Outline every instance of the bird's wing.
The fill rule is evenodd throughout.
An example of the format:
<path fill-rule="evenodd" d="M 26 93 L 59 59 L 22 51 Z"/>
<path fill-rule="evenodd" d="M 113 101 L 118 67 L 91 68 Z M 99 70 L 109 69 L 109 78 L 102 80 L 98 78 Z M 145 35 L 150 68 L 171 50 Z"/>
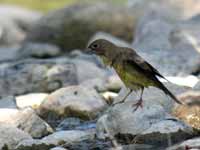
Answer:
<path fill-rule="evenodd" d="M 147 77 L 152 80 L 155 81 L 155 82 L 160 89 L 161 89 L 168 95 L 177 102 L 177 103 L 182 104 L 166 87 L 155 77 L 158 76 L 165 79 L 165 77 L 160 74 L 154 67 L 147 62 L 141 57 L 133 50 L 131 49 L 127 49 L 126 52 L 124 51 L 126 54 L 124 56 L 126 55 L 127 56 L 123 58 L 124 63 L 126 63 L 126 65 L 134 67 L 136 69 L 141 72 Z"/>
<path fill-rule="evenodd" d="M 164 76 L 160 74 L 158 70 L 157 70 L 150 64 L 137 54 L 134 50 L 130 49 L 128 49 L 126 50 L 127 54 L 125 59 L 124 57 L 124 61 L 129 64 L 133 65 L 143 72 L 147 74 L 148 76 L 150 75 L 154 75 L 165 79 L 166 80 L 167 80 Z"/>

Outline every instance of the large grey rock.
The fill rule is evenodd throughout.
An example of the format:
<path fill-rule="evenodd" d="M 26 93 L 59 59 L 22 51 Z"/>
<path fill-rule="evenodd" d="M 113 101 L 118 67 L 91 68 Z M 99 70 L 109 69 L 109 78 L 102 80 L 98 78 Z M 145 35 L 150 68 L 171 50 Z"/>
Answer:
<path fill-rule="evenodd" d="M 157 69 L 164 75 L 186 75 L 191 74 L 196 67 L 199 63 L 200 58 L 200 54 L 194 46 L 193 42 L 198 38 L 184 32 L 187 30 L 181 30 L 181 28 L 177 27 L 178 23 L 175 23 L 163 18 L 161 15 L 153 12 L 150 12 L 144 16 L 139 23 L 138 28 L 136 28 L 135 36 L 136 38 L 133 44 L 133 46 L 139 54 Z M 195 32 L 195 30 L 191 24 L 190 29 Z"/>
<path fill-rule="evenodd" d="M 156 145 L 158 146 L 160 142 L 167 147 L 167 143 L 168 135 L 171 135 L 171 139 L 172 143 L 175 143 L 191 137 L 197 134 L 195 130 L 191 127 L 180 121 L 171 116 L 170 113 L 172 110 L 174 104 L 173 100 L 165 95 L 162 91 L 153 87 L 144 90 L 143 101 L 143 107 L 141 108 L 139 107 L 135 112 L 134 109 L 136 107 L 132 106 L 139 100 L 139 95 L 134 92 L 126 99 L 125 103 L 113 105 L 98 121 L 97 124 L 97 133 L 100 138 L 104 138 L 107 137 L 112 139 L 114 137 L 121 140 L 126 139 L 126 137 L 130 137 L 130 141 L 134 140 L 136 141 L 141 141 L 145 143 L 145 144 Z M 187 90 L 187 88 L 171 84 L 166 84 L 165 82 L 165 86 L 176 95 L 181 93 Z M 123 88 L 114 102 L 115 103 L 123 99 L 127 92 L 127 89 Z M 136 138 L 133 137 L 136 136 Z"/>
<path fill-rule="evenodd" d="M 123 140 L 123 139 L 127 141 L 126 137 L 130 138 L 130 141 L 141 141 L 145 144 L 155 145 L 159 145 L 161 144 L 167 146 L 168 144 L 168 135 L 171 135 L 170 139 L 172 143 L 175 143 L 183 140 L 184 139 L 190 138 L 197 134 L 193 129 L 182 122 L 177 120 L 169 115 L 160 105 L 156 104 L 150 106 L 144 104 L 143 108 L 138 108 L 138 111 L 133 112 L 134 107 L 130 106 L 134 103 L 128 102 L 124 104 L 119 104 L 110 109 L 107 113 L 98 120 L 97 125 L 97 136 L 100 138 L 111 138 L 115 137 L 119 140 Z"/>
<path fill-rule="evenodd" d="M 7 150 L 7 148 L 10 149 L 14 149 L 18 144 L 20 142 L 23 140 L 28 139 L 32 139 L 30 135 L 27 133 L 15 127 L 4 123 L 0 123 L 0 149 L 2 150 L 3 148 Z"/>
<path fill-rule="evenodd" d="M 111 5 L 106 3 L 98 2 L 100 3 L 89 3 L 85 4 L 81 3 L 51 12 L 40 19 L 34 26 L 31 30 L 26 39 L 26 41 L 36 41 L 55 44 L 57 45 L 66 51 L 70 51 L 76 48 L 85 48 L 88 41 L 92 35 L 98 31 L 105 31 L 114 35 L 130 41 L 132 38 L 132 34 L 130 34 L 132 30 L 135 25 L 135 17 L 126 7 L 120 6 Z"/>
<path fill-rule="evenodd" d="M 83 86 L 79 85 L 80 86 L 71 86 L 59 89 L 48 96 L 41 105 L 40 108 L 40 115 L 47 119 L 49 118 L 51 119 L 55 117 L 64 117 L 68 116 L 68 117 L 72 116 L 73 117 L 74 116 L 86 119 L 91 119 L 97 116 L 98 113 L 106 107 L 106 103 L 94 89 L 87 88 Z"/>
<path fill-rule="evenodd" d="M 38 116 L 37 115 L 31 108 L 27 108 L 25 109 L 20 110 L 14 109 L 0 109 L 0 123 L 4 124 L 8 124 L 19 128 L 30 134 L 32 137 L 37 138 L 42 137 L 52 132 L 53 131 L 51 127 L 44 121 Z"/>
<path fill-rule="evenodd" d="M 37 60 L 31 59 L 27 59 L 25 60 L 21 60 L 14 62 L 6 63 L 2 63 L 0 66 L 0 96 L 15 95 L 19 95 L 27 93 L 40 92 L 50 92 L 62 87 L 62 86 L 67 85 L 77 84 L 77 79 L 76 74 L 77 76 L 76 68 L 73 63 L 68 62 L 64 59 Z"/>
<path fill-rule="evenodd" d="M 34 150 L 48 150 L 53 147 L 66 144 L 70 144 L 78 142 L 85 140 L 92 139 L 94 138 L 94 131 L 85 131 L 71 130 L 69 131 L 62 131 L 56 132 L 50 135 L 45 137 L 40 140 L 25 140 L 19 143 L 16 149 L 17 150 L 25 150 L 29 149 Z"/>

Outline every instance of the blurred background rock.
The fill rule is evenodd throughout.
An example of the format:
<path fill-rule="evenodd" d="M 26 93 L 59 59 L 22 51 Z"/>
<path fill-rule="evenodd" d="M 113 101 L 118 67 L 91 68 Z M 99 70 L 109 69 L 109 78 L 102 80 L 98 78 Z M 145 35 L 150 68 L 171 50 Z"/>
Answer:
<path fill-rule="evenodd" d="M 86 150 L 91 149 L 110 150 L 127 149 L 155 149 L 171 149 L 199 148 L 200 132 L 200 17 L 200 0 L 79 0 L 0 0 L 0 149 L 9 150 L 39 150 L 62 149 Z M 138 93 L 132 93 L 124 104 L 111 107 L 110 104 L 121 99 L 127 90 L 113 69 L 105 66 L 97 56 L 84 54 L 86 46 L 92 41 L 99 38 L 104 38 L 118 45 L 133 48 L 173 83 L 164 83 L 186 106 L 178 106 L 158 89 L 152 88 L 146 89 L 144 93 L 144 107 L 133 114 L 131 106 L 138 98 Z"/>

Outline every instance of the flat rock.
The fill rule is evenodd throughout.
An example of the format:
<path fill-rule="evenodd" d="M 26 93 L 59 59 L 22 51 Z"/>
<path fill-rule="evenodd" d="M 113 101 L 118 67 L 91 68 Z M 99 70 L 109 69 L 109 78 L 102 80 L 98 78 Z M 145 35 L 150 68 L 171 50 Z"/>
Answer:
<path fill-rule="evenodd" d="M 14 149 L 18 144 L 18 143 L 22 141 L 22 140 L 29 139 L 29 140 L 32 139 L 30 135 L 27 133 L 15 127 L 4 123 L 0 123 L 0 149 L 8 149 L 6 148 L 10 149 Z"/>
<path fill-rule="evenodd" d="M 33 137 L 35 138 L 39 138 L 44 136 L 52 132 L 53 130 L 49 125 L 38 116 L 37 115 L 31 108 L 21 109 L 23 110 L 12 109 L 8 109 L 4 108 L 6 109 L 0 109 L 0 123 L 12 125 L 12 126 L 17 127 L 22 130 L 28 133 Z"/>
<path fill-rule="evenodd" d="M 40 108 L 40 115 L 44 117 L 45 118 L 64 117 L 68 117 L 72 116 L 80 117 L 86 119 L 90 119 L 96 117 L 98 113 L 103 110 L 106 106 L 106 103 L 94 89 L 90 89 L 80 85 L 81 86 L 71 86 L 64 88 L 62 88 L 54 92 L 47 97 L 41 105 Z"/>
<path fill-rule="evenodd" d="M 19 143 L 16 149 L 17 150 L 25 150 L 29 149 L 36 150 L 48 150 L 56 146 L 67 144 L 74 143 L 89 139 L 93 139 L 94 137 L 94 132 L 92 131 L 85 131 L 71 130 L 69 131 L 62 131 L 56 132 L 50 135 L 45 137 L 40 140 L 25 140 Z"/>

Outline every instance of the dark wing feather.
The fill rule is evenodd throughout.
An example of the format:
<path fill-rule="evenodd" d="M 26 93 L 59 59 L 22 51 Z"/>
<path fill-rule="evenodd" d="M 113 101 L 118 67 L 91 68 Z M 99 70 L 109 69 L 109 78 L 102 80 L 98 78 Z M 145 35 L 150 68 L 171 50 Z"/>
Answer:
<path fill-rule="evenodd" d="M 157 70 L 150 64 L 137 54 L 134 50 L 130 49 L 126 49 L 128 50 L 125 52 L 129 53 L 126 55 L 129 56 L 125 58 L 127 62 L 128 60 L 130 64 L 131 62 L 135 64 L 133 65 L 136 65 L 147 74 L 149 74 L 157 76 L 162 78 L 168 81 L 164 76 L 160 74 L 158 70 Z"/>

